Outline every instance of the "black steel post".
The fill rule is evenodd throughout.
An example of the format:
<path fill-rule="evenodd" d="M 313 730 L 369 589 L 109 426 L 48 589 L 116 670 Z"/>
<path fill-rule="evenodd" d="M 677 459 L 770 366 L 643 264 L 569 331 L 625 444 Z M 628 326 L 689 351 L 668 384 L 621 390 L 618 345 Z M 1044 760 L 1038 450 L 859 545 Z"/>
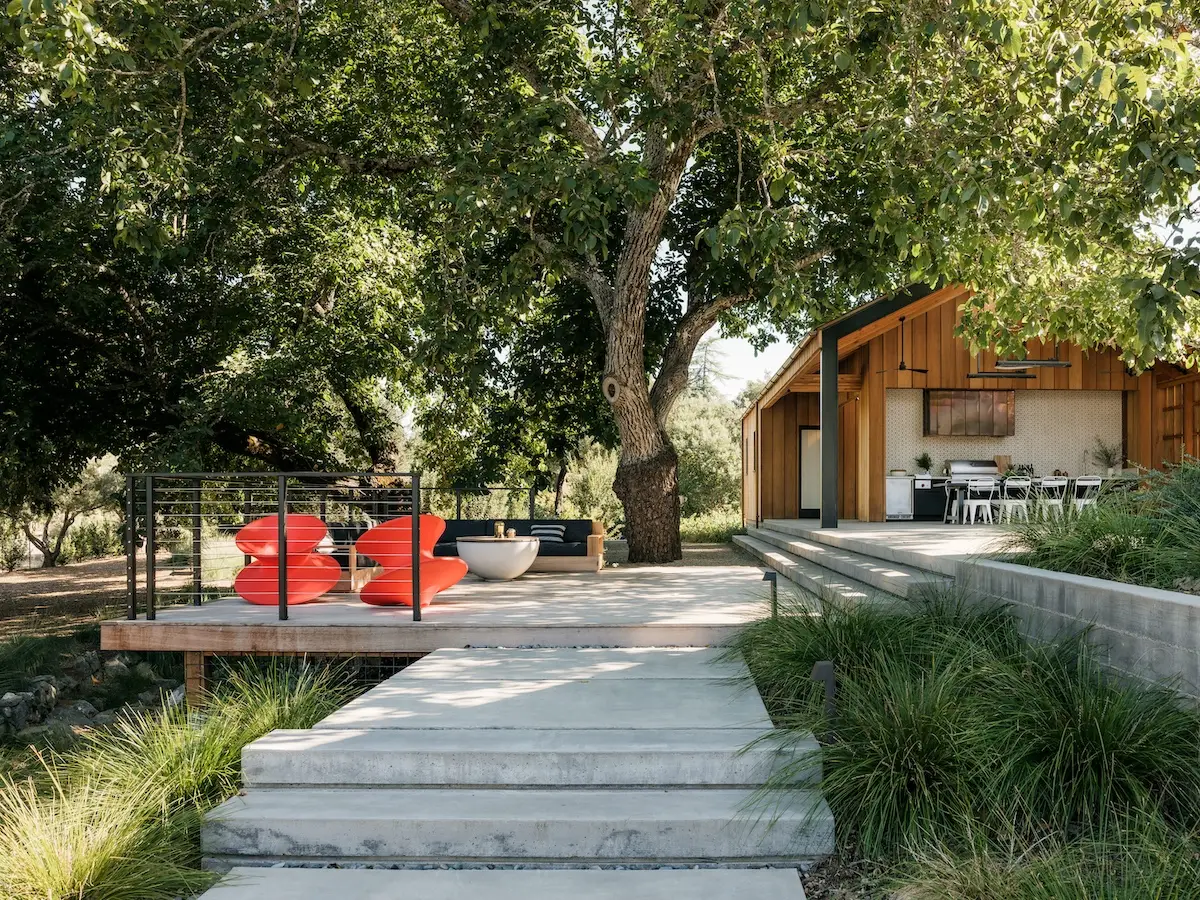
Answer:
<path fill-rule="evenodd" d="M 202 604 L 202 540 L 201 523 L 202 507 L 201 503 L 202 489 L 202 483 L 201 479 L 195 479 L 193 489 L 194 494 L 192 504 L 192 557 L 193 605 L 198 606 Z"/>
<path fill-rule="evenodd" d="M 250 523 L 250 517 L 252 512 L 251 493 L 249 489 L 242 490 L 243 500 L 243 525 Z M 248 554 L 244 554 L 243 564 L 247 566 L 252 562 L 252 557 Z"/>
<path fill-rule="evenodd" d="M 412 525 L 411 529 L 412 541 L 411 551 L 412 557 L 412 599 L 413 621 L 421 621 L 422 617 L 420 603 L 420 474 L 415 472 L 412 475 Z"/>
<path fill-rule="evenodd" d="M 281 474 L 278 478 L 277 493 L 277 518 L 278 577 L 277 581 L 278 599 L 278 619 L 283 621 L 288 619 L 287 583 L 287 477 Z"/>
<path fill-rule="evenodd" d="M 768 570 L 763 574 L 763 580 L 769 583 L 770 608 L 772 618 L 778 618 L 777 579 L 777 572 Z"/>
<path fill-rule="evenodd" d="M 131 474 L 126 477 L 126 547 L 128 608 L 127 617 L 132 620 L 137 619 L 137 570 L 136 561 L 137 549 L 136 526 L 136 484 L 135 477 Z"/>
<path fill-rule="evenodd" d="M 820 354 L 819 399 L 821 482 L 820 527 L 825 528 L 836 528 L 838 521 L 838 398 L 838 339 L 827 331 L 821 334 L 822 344 Z"/>
<path fill-rule="evenodd" d="M 529 505 L 529 517 L 532 522 L 536 517 L 536 487 L 531 486 L 530 490 Z"/>
<path fill-rule="evenodd" d="M 830 661 L 818 661 L 814 665 L 810 675 L 811 680 L 822 683 L 824 687 L 824 713 L 827 727 L 823 734 L 818 736 L 823 744 L 832 743 L 836 737 L 835 728 L 836 706 L 836 679 L 834 663 Z"/>
<path fill-rule="evenodd" d="M 461 490 L 456 487 L 454 491 L 455 495 L 455 515 L 456 519 L 462 519 L 462 497 Z"/>
<path fill-rule="evenodd" d="M 145 477 L 145 507 L 146 529 L 145 549 L 146 557 L 146 620 L 152 620 L 156 619 L 155 598 L 155 521 L 154 478 L 151 474 Z"/>

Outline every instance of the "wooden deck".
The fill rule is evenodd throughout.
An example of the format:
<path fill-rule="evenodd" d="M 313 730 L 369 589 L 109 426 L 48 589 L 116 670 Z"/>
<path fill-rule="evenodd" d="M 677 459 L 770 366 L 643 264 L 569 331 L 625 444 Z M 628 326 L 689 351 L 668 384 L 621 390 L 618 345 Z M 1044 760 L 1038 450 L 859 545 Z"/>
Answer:
<path fill-rule="evenodd" d="M 750 565 L 609 568 L 597 573 L 537 573 L 506 583 L 483 582 L 470 577 L 442 595 L 424 611 L 423 622 L 412 622 L 410 609 L 371 607 L 352 597 L 293 606 L 288 621 L 279 621 L 276 607 L 254 606 L 234 596 L 196 606 L 159 609 L 156 621 L 119 619 L 101 623 L 101 645 L 110 650 L 169 650 L 210 655 L 247 653 L 422 654 L 449 647 L 604 646 L 608 647 L 707 646 L 723 643 L 743 624 L 762 615 L 767 595 L 760 569 Z"/>

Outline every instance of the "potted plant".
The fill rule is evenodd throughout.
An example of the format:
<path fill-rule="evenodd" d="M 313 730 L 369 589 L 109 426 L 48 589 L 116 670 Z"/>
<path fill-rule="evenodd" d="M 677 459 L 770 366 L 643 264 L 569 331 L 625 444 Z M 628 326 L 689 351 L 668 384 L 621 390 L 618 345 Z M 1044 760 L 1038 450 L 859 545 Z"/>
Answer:
<path fill-rule="evenodd" d="M 924 475 L 929 475 L 933 464 L 932 457 L 928 451 L 923 451 L 914 458 L 917 468 L 917 474 Z"/>
<path fill-rule="evenodd" d="M 1099 467 L 1103 469 L 1108 476 L 1116 475 L 1124 463 L 1123 450 L 1120 444 L 1115 443 L 1109 444 L 1097 435 L 1090 454 L 1092 461 Z"/>

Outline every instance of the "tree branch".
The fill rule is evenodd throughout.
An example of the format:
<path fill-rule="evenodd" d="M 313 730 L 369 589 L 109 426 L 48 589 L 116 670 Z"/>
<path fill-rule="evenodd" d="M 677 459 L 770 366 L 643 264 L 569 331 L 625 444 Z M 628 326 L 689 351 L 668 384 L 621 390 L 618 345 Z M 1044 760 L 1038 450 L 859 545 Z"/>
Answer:
<path fill-rule="evenodd" d="M 656 419 L 661 427 L 665 428 L 667 418 L 674 404 L 687 385 L 689 367 L 699 342 L 717 320 L 722 312 L 751 299 L 751 295 L 747 293 L 723 296 L 689 309 L 677 324 L 664 352 L 662 362 L 650 393 L 650 400 Z"/>
<path fill-rule="evenodd" d="M 268 18 L 283 10 L 291 8 L 294 4 L 294 0 L 282 0 L 284 1 L 262 9 L 255 13 L 241 18 L 228 25 L 212 27 L 203 30 L 184 42 L 182 48 L 185 55 L 200 49 L 205 45 L 218 40 L 240 29 Z"/>
<path fill-rule="evenodd" d="M 603 326 L 607 327 L 612 312 L 613 296 L 613 289 L 609 280 L 591 260 L 586 264 L 568 257 L 551 239 L 531 228 L 529 237 L 545 262 L 560 266 L 569 277 L 587 289 L 597 308 Z"/>
<path fill-rule="evenodd" d="M 295 135 L 291 135 L 288 142 L 295 156 L 314 156 L 327 159 L 345 171 L 353 174 L 382 175 L 393 175 L 406 174 L 433 164 L 437 160 L 434 156 L 427 154 L 408 156 L 398 156 L 392 155 L 369 157 L 354 156 L 333 145 Z"/>

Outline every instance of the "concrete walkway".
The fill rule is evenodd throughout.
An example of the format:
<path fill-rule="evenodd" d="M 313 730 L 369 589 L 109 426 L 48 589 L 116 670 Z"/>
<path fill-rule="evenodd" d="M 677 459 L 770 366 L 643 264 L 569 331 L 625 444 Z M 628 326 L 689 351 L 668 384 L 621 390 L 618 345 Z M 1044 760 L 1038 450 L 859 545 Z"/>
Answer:
<path fill-rule="evenodd" d="M 629 900 L 675 897 L 798 900 L 804 895 L 794 867 L 832 852 L 832 819 L 818 791 L 799 792 L 784 805 L 756 806 L 752 794 L 774 768 L 795 758 L 764 744 L 742 750 L 772 727 L 758 694 L 731 683 L 745 666 L 717 663 L 714 649 L 437 650 L 308 730 L 275 732 L 245 749 L 243 759 L 247 790 L 218 809 L 203 829 L 203 851 L 209 866 L 241 866 L 207 896 L 214 900 L 261 900 L 273 897 L 465 898 L 618 897 Z M 254 865 L 335 863 L 352 869 L 245 868 Z"/>

